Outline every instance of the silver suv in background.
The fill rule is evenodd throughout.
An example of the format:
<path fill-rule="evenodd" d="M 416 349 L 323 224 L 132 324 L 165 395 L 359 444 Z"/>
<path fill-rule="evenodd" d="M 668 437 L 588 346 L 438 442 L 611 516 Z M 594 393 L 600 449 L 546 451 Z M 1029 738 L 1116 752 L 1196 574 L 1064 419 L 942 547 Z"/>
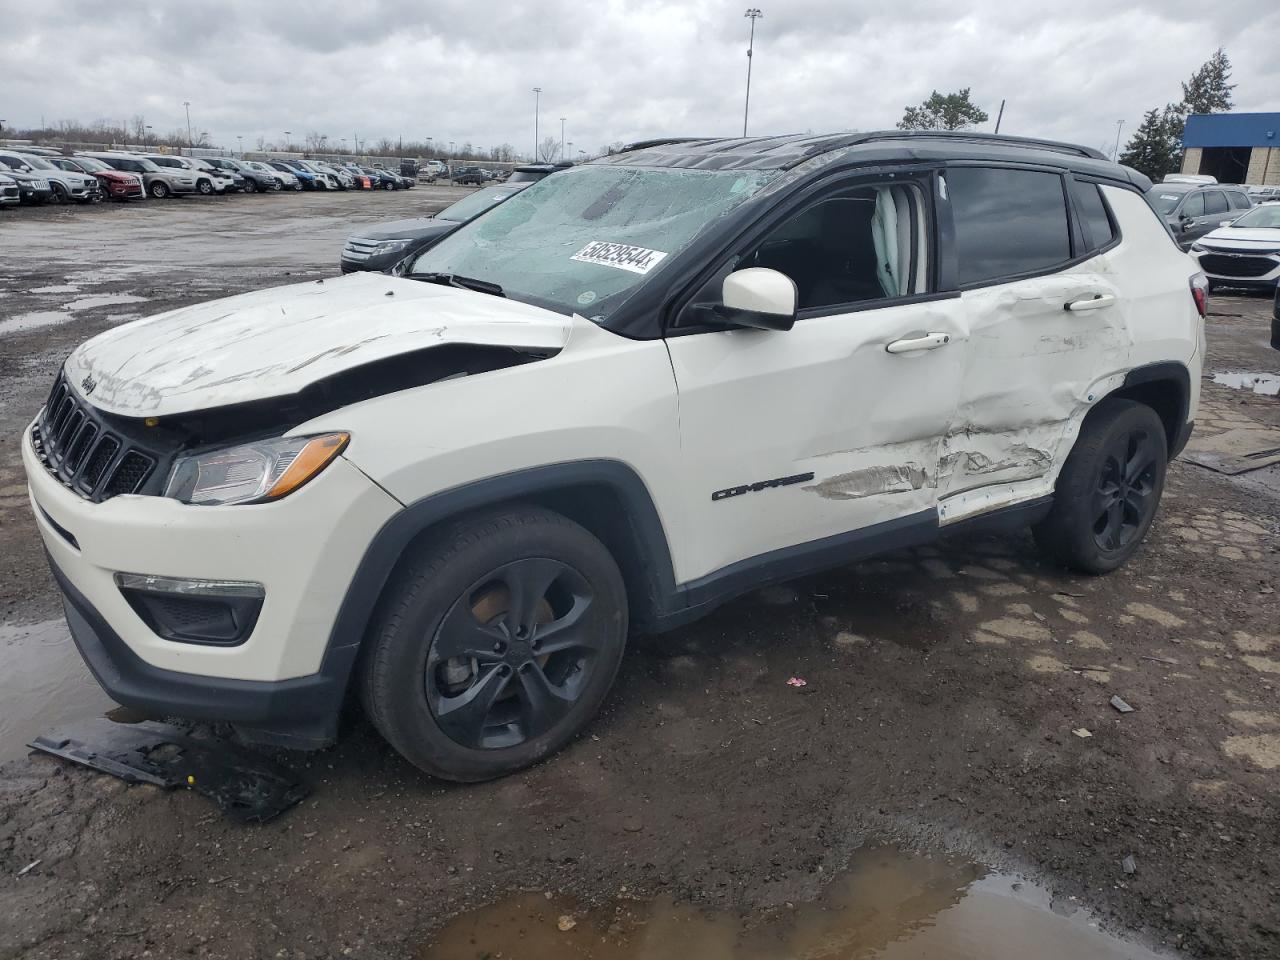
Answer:
<path fill-rule="evenodd" d="M 96 159 L 117 170 L 138 174 L 142 177 L 147 194 L 154 199 L 162 199 L 175 195 L 184 195 L 196 192 L 197 186 L 196 172 L 186 167 L 161 167 L 145 156 L 124 152 L 105 151 L 101 152 L 85 152 L 78 155 Z"/>
<path fill-rule="evenodd" d="M 1188 181 L 1158 183 L 1145 193 L 1147 198 L 1159 214 L 1164 217 L 1180 247 L 1187 251 L 1195 241 L 1251 208 L 1254 204 L 1242 186 Z"/>
<path fill-rule="evenodd" d="M 91 202 L 99 198 L 99 189 L 95 178 L 87 174 L 66 171 L 49 162 L 46 158 L 14 151 L 0 151 L 0 161 L 8 170 L 9 175 L 15 173 L 31 173 L 36 177 L 48 181 L 51 192 L 50 199 L 54 202 L 68 202 L 73 200 L 81 202 Z"/>
<path fill-rule="evenodd" d="M 301 182 L 296 175 L 286 167 L 273 167 L 262 161 L 241 161 L 241 167 L 246 176 L 251 172 L 257 174 L 261 177 L 274 177 L 280 183 L 280 189 L 298 191 L 303 189 Z"/>
<path fill-rule="evenodd" d="M 195 179 L 195 192 L 205 196 L 223 192 L 226 188 L 226 182 L 211 170 L 200 167 L 193 159 L 181 156 L 166 154 L 147 154 L 141 156 L 163 169 L 188 171 Z"/>

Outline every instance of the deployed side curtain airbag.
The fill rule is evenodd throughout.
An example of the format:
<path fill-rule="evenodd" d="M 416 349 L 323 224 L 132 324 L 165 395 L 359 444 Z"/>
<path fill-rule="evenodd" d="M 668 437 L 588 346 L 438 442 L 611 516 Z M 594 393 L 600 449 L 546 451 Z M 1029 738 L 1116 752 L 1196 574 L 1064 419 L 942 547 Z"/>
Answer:
<path fill-rule="evenodd" d="M 877 276 L 884 295 L 890 297 L 907 295 L 910 291 L 909 267 L 911 260 L 911 223 L 912 213 L 909 194 L 904 186 L 876 187 L 876 204 L 872 224 L 873 241 L 877 258 Z"/>

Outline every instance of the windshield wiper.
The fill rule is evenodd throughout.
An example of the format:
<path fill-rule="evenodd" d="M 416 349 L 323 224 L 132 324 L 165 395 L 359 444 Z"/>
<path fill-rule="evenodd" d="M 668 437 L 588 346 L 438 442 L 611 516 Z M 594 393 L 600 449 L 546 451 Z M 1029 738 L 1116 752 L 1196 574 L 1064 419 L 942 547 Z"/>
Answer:
<path fill-rule="evenodd" d="M 407 274 L 408 278 L 421 281 L 451 286 L 501 297 L 505 297 L 505 293 L 499 284 L 476 278 L 467 277 L 455 274 L 434 272 Z"/>

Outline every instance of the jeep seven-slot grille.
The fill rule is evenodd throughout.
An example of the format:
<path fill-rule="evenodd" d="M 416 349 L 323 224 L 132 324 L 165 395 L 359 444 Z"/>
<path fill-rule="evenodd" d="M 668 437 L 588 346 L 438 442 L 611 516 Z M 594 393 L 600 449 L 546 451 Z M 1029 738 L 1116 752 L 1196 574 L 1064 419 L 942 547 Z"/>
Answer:
<path fill-rule="evenodd" d="M 155 455 L 139 447 L 123 434 L 113 429 L 104 416 L 78 397 L 60 373 L 50 396 L 33 429 L 33 444 L 45 467 L 65 485 L 87 499 L 99 502 L 117 495 L 136 493 L 152 473 L 158 461 Z"/>

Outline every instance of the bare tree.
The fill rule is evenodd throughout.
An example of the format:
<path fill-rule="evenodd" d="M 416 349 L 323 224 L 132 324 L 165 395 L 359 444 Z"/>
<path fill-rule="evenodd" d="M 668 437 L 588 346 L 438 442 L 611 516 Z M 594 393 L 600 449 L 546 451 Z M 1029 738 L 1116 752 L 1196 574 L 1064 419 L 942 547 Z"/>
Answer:
<path fill-rule="evenodd" d="M 558 139 L 548 136 L 541 141 L 538 148 L 538 156 L 541 161 L 549 163 L 555 161 L 559 158 L 560 148 L 560 143 Z"/>

